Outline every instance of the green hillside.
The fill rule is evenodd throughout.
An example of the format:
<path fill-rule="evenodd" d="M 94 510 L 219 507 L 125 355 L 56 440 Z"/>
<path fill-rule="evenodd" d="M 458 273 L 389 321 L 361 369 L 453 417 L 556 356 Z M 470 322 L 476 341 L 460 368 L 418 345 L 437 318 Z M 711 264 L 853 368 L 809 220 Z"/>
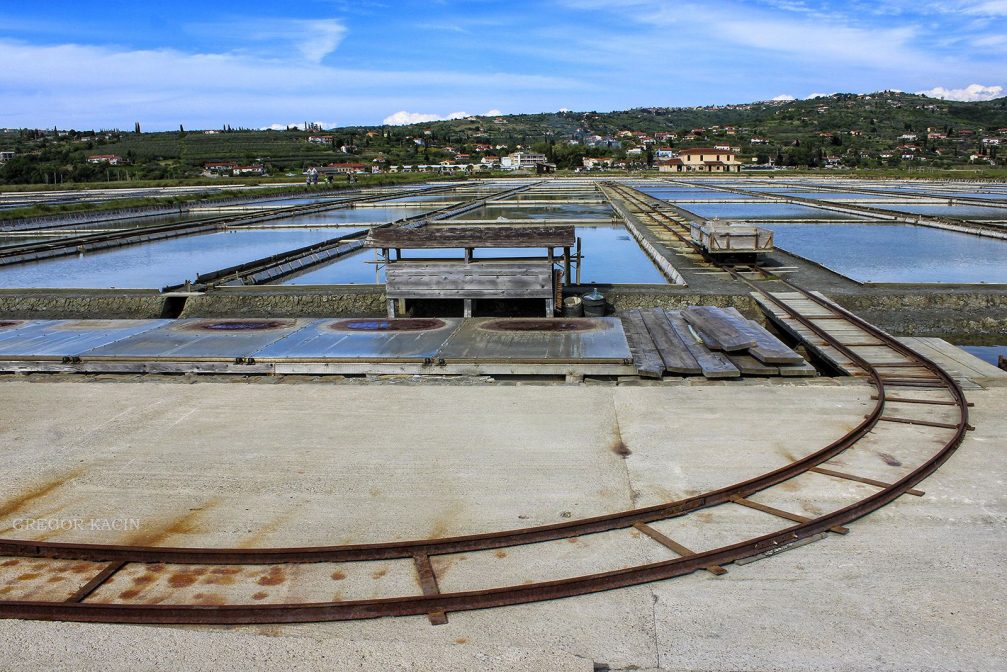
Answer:
<path fill-rule="evenodd" d="M 998 147 L 1001 137 L 1007 145 L 1007 98 L 981 102 L 955 102 L 896 92 L 882 92 L 868 95 L 840 94 L 813 99 L 685 108 L 644 108 L 613 112 L 567 112 L 481 117 L 390 127 L 348 127 L 324 131 L 296 129 L 277 131 L 247 130 L 184 131 L 141 133 L 119 131 L 5 130 L 0 133 L 0 149 L 17 154 L 0 167 L 0 185 L 51 182 L 55 174 L 62 183 L 125 180 L 185 179 L 199 176 L 207 162 L 230 161 L 244 165 L 262 164 L 269 175 L 299 174 L 305 167 L 335 162 L 359 162 L 384 169 L 400 165 L 435 164 L 439 162 L 472 163 L 522 148 L 542 151 L 562 169 L 578 168 L 584 156 L 612 156 L 626 161 L 629 168 L 645 168 L 653 164 L 653 151 L 657 146 L 685 147 L 724 143 L 736 148 L 743 163 L 812 167 L 880 168 L 990 166 L 1004 165 L 1007 154 Z M 130 165 L 115 167 L 87 164 L 87 156 L 114 153 Z M 633 137 L 628 131 L 640 134 L 673 133 L 673 139 Z M 323 142 L 309 142 L 309 136 L 326 136 Z"/>

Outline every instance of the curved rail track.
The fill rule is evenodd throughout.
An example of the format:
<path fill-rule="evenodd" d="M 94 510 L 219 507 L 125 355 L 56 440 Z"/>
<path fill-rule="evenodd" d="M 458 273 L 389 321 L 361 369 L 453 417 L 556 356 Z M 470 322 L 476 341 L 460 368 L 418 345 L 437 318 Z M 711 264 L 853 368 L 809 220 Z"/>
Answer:
<path fill-rule="evenodd" d="M 873 363 L 854 346 L 844 345 L 823 328 L 769 292 L 748 284 L 851 360 L 874 388 L 873 407 L 853 429 L 833 442 L 782 467 L 756 477 L 695 496 L 648 507 L 550 525 L 464 536 L 384 543 L 300 548 L 183 548 L 99 545 L 1 539 L 0 554 L 22 558 L 45 558 L 93 562 L 93 576 L 73 594 L 61 600 L 0 600 L 0 617 L 130 623 L 231 624 L 329 621 L 426 614 L 433 623 L 443 622 L 448 612 L 488 608 L 580 595 L 663 580 L 701 570 L 723 574 L 723 565 L 783 549 L 797 542 L 831 532 L 846 534 L 846 525 L 907 494 L 922 494 L 912 488 L 939 468 L 956 450 L 969 428 L 967 402 L 958 383 L 939 366 L 872 325 L 827 300 L 787 282 L 787 286 L 832 316 L 858 328 L 890 353 L 884 363 Z M 211 571 L 240 571 L 243 566 L 276 566 L 312 563 L 374 562 L 391 559 L 412 560 L 423 594 L 339 601 L 272 604 L 137 603 L 100 588 L 114 576 L 137 566 L 161 570 L 165 564 L 198 566 Z M 460 592 L 440 592 L 432 558 L 454 554 L 494 550 L 616 531 L 639 532 L 678 555 L 672 559 L 554 580 Z M 829 462 L 868 437 L 884 442 L 877 429 L 887 423 L 913 424 L 940 440 L 940 448 L 922 457 L 913 469 L 892 483 L 855 477 L 830 468 Z M 691 515 L 714 508 L 742 505 L 784 521 L 778 529 L 730 545 L 692 551 L 651 527 L 652 523 Z M 755 501 L 751 496 L 810 472 L 836 478 L 858 480 L 877 489 L 853 504 L 813 517 L 783 511 Z M 942 410 L 942 423 L 887 415 L 888 408 L 906 408 L 916 405 Z M 619 196 L 642 207 L 649 207 L 638 192 L 613 185 Z M 925 396 L 905 396 L 920 392 L 925 387 Z"/>

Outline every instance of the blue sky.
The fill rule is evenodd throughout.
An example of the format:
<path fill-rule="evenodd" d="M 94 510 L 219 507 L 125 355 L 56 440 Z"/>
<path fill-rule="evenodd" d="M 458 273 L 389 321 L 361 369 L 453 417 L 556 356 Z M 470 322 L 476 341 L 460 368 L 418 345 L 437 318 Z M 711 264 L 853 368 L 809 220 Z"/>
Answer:
<path fill-rule="evenodd" d="M 396 2 L 328 0 L 152 3 L 80 0 L 37 2 L 0 1 L 0 127 L 129 128 L 139 120 L 145 129 L 216 128 L 224 124 L 256 128 L 310 121 L 333 125 L 392 123 L 467 114 L 540 112 L 563 109 L 603 111 L 641 106 L 687 106 L 894 89 L 966 100 L 1004 96 L 1007 85 L 1007 0 L 948 0 L 938 3 L 892 0 L 829 2 L 814 0 L 677 1 L 645 0 L 433 0 Z"/>

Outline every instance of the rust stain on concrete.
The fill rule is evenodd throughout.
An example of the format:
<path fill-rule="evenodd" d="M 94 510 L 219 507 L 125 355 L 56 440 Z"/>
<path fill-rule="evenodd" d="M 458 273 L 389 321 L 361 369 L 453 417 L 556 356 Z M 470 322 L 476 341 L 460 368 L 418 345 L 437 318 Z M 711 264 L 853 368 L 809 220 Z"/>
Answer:
<path fill-rule="evenodd" d="M 85 473 L 86 469 L 79 467 L 40 484 L 28 490 L 17 496 L 7 500 L 0 504 L 0 517 L 21 511 L 36 502 L 45 498 L 61 487 Z"/>
<path fill-rule="evenodd" d="M 284 583 L 286 580 L 285 569 L 281 566 L 272 566 L 267 573 L 260 576 L 257 581 L 258 585 L 269 586 L 278 585 Z"/>
<path fill-rule="evenodd" d="M 125 545 L 148 546 L 156 546 L 175 535 L 188 534 L 199 530 L 198 519 L 203 513 L 217 505 L 218 499 L 211 499 L 204 504 L 199 509 L 191 510 L 157 527 L 131 535 L 121 543 Z"/>

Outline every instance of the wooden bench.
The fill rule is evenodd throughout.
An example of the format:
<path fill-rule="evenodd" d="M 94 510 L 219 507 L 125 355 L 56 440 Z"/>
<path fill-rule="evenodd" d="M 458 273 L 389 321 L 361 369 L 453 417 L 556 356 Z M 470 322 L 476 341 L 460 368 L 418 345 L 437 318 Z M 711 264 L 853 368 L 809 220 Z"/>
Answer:
<path fill-rule="evenodd" d="M 386 293 L 389 317 L 395 317 L 395 302 L 400 299 L 461 299 L 464 303 L 464 317 L 472 317 L 472 299 L 497 298 L 520 299 L 546 299 L 546 316 L 552 316 L 555 308 L 555 291 L 553 285 L 553 264 L 547 261 L 499 262 L 487 260 L 469 263 L 459 262 L 431 263 L 390 263 L 386 269 Z"/>
<path fill-rule="evenodd" d="M 486 226 L 428 226 L 409 229 L 402 227 L 371 230 L 364 246 L 381 249 L 385 261 L 386 289 L 389 317 L 395 317 L 395 303 L 407 299 L 461 299 L 464 304 L 464 316 L 471 317 L 472 301 L 478 299 L 546 299 L 546 316 L 554 316 L 559 287 L 557 279 L 555 249 L 562 248 L 565 273 L 568 283 L 570 274 L 570 247 L 576 242 L 574 226 L 519 227 L 500 225 Z M 539 248 L 545 251 L 545 257 L 475 258 L 475 250 L 480 248 Z M 456 249 L 463 255 L 461 259 L 403 259 L 402 250 L 421 250 L 425 249 Z"/>

